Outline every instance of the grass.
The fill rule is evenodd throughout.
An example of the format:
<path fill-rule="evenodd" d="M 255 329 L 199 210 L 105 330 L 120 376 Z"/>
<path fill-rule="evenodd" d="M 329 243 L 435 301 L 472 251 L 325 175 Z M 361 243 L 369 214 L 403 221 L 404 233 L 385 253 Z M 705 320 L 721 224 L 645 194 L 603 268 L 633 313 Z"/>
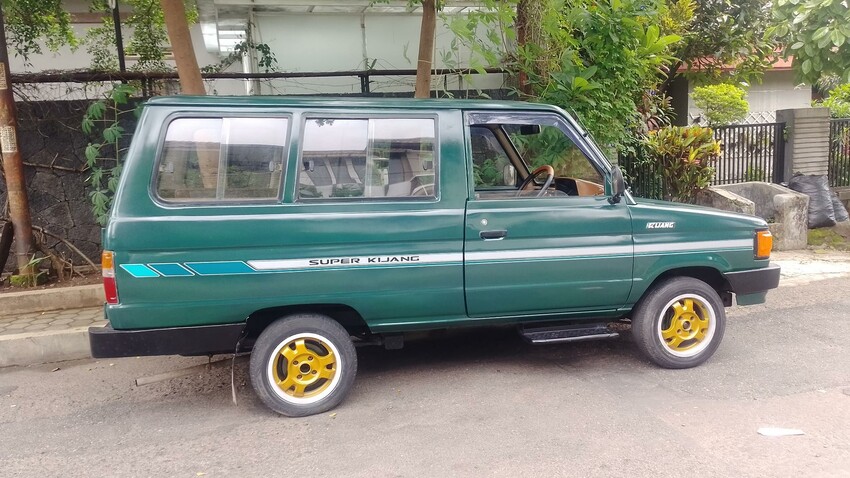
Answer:
<path fill-rule="evenodd" d="M 812 229 L 808 231 L 808 245 L 817 248 L 827 248 L 845 251 L 850 250 L 850 242 L 846 237 L 839 233 L 833 228 L 820 228 L 816 229 Z"/>

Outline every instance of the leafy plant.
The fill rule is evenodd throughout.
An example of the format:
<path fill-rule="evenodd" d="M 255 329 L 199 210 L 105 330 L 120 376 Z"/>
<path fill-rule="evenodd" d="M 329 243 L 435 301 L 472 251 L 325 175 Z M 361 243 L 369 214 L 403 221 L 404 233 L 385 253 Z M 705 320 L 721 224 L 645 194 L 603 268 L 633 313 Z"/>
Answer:
<path fill-rule="evenodd" d="M 766 181 L 767 176 L 764 170 L 760 167 L 748 166 L 746 172 L 745 170 L 744 179 L 746 181 L 755 181 L 762 182 Z"/>
<path fill-rule="evenodd" d="M 60 46 L 67 45 L 73 49 L 77 47 L 78 41 L 73 31 L 70 14 L 62 8 L 62 0 L 2 0 L 5 20 L 5 27 L 9 43 L 13 50 L 28 63 L 29 57 L 34 54 L 42 54 L 42 44 L 52 51 L 57 51 Z"/>
<path fill-rule="evenodd" d="M 710 126 L 725 126 L 743 120 L 749 111 L 749 105 L 745 98 L 746 92 L 738 86 L 725 83 L 694 88 L 692 95 L 695 105 L 702 110 Z"/>
<path fill-rule="evenodd" d="M 648 157 L 657 165 L 664 183 L 664 199 L 693 204 L 698 193 L 709 186 L 714 174 L 714 165 L 720 154 L 720 143 L 714 139 L 712 129 L 697 126 L 681 127 L 671 126 L 651 132 L 647 135 L 644 144 Z"/>
<path fill-rule="evenodd" d="M 132 33 L 126 45 L 126 53 L 137 56 L 136 62 L 130 69 L 137 71 L 168 71 L 172 69 L 165 61 L 165 49 L 169 42 L 160 0 L 121 0 L 122 4 L 127 4 L 131 13 L 122 24 L 131 29 Z M 114 36 L 114 26 L 107 0 L 92 0 L 92 12 L 103 13 L 102 22 L 100 26 L 89 29 L 84 40 L 87 51 L 92 57 L 92 68 L 102 70 L 117 70 L 115 37 Z M 194 1 L 186 0 L 187 21 L 191 24 L 197 21 L 198 15 Z"/>
<path fill-rule="evenodd" d="M 504 179 L 502 170 L 498 166 L 496 160 L 492 159 L 485 159 L 479 164 L 473 164 L 473 173 L 474 183 L 476 187 L 490 187 L 504 185 Z"/>
<path fill-rule="evenodd" d="M 816 106 L 823 106 L 829 108 L 831 116 L 835 118 L 850 118 L 850 83 L 839 85 L 830 92 L 828 97 L 824 100 L 816 103 Z"/>
<path fill-rule="evenodd" d="M 48 257 L 37 257 L 33 255 L 24 269 L 26 270 L 37 271 L 33 274 L 28 274 L 12 275 L 10 278 L 10 284 L 15 287 L 20 287 L 25 288 L 34 287 L 45 281 L 46 281 L 45 275 L 46 271 L 42 270 L 38 270 L 38 265 Z"/>
<path fill-rule="evenodd" d="M 785 45 L 783 52 L 783 56 L 793 58 L 793 68 L 800 80 L 814 85 L 822 76 L 832 75 L 840 77 L 843 82 L 850 83 L 850 29 L 850 12 L 846 0 L 776 0 L 773 7 L 775 26 L 767 33 Z"/>
<path fill-rule="evenodd" d="M 670 51 L 681 39 L 680 35 L 666 33 L 656 23 L 670 11 L 662 0 L 615 0 L 601 2 L 589 0 L 543 1 L 533 7 L 546 9 L 533 15 L 540 23 L 534 25 L 535 38 L 529 39 L 518 35 L 516 29 L 517 9 L 532 2 L 486 0 L 482 10 L 469 14 L 465 19 L 457 17 L 448 25 L 453 33 L 473 54 L 471 61 L 481 62 L 480 66 L 506 66 L 521 80 L 517 93 L 524 98 L 559 105 L 573 112 L 587 129 L 604 147 L 620 149 L 643 119 L 639 109 L 644 92 L 653 89 L 672 60 Z"/>
<path fill-rule="evenodd" d="M 91 173 L 88 179 L 89 184 L 92 189 L 89 193 L 93 212 L 98 224 L 105 225 L 122 169 L 124 148 L 121 141 L 125 131 L 121 124 L 121 118 L 129 114 L 137 114 L 137 110 L 129 107 L 131 97 L 137 91 L 133 86 L 126 84 L 114 84 L 111 92 L 104 98 L 89 105 L 81 125 L 83 132 L 89 135 L 96 135 L 97 139 L 89 143 L 85 150 L 86 163 Z"/>

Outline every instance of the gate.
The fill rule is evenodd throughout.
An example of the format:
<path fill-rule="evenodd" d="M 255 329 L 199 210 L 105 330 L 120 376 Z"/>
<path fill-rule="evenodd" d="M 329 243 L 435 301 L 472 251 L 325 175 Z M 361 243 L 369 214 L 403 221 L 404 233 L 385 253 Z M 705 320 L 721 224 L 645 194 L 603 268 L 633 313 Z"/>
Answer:
<path fill-rule="evenodd" d="M 828 169 L 829 183 L 831 187 L 843 187 L 850 186 L 850 118 L 830 120 L 830 143 Z"/>

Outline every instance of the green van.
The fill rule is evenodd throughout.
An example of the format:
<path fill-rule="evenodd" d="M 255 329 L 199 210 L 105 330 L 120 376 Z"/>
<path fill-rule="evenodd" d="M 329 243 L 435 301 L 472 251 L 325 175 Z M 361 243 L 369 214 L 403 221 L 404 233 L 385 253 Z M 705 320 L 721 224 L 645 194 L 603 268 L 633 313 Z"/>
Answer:
<path fill-rule="evenodd" d="M 153 98 L 143 110 L 103 237 L 103 270 L 108 326 L 89 329 L 93 357 L 252 352 L 249 372 L 257 394 L 273 411 L 293 417 L 319 413 L 338 405 L 351 388 L 358 367 L 354 344 L 377 343 L 398 349 L 406 332 L 458 327 L 515 324 L 524 338 L 537 344 L 615 337 L 629 323 L 639 349 L 654 363 L 667 368 L 694 367 L 716 351 L 725 330 L 725 306 L 763 303 L 768 290 L 778 286 L 779 268 L 769 264 L 772 239 L 763 220 L 699 207 L 633 198 L 625 188 L 621 171 L 611 165 L 582 128 L 566 112 L 553 106 L 515 102 L 254 97 L 178 97 Z"/>

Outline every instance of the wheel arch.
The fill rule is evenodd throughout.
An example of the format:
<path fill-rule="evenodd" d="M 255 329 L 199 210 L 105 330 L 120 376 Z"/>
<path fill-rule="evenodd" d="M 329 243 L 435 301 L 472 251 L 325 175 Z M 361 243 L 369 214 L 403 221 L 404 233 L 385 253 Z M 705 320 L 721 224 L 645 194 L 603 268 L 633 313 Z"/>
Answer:
<path fill-rule="evenodd" d="M 270 324 L 283 317 L 296 314 L 321 314 L 337 322 L 351 335 L 364 335 L 370 333 L 370 329 L 360 313 L 352 307 L 344 304 L 316 303 L 318 304 L 304 304 L 270 307 L 258 310 L 249 315 L 246 322 L 246 337 L 253 340 L 260 335 Z"/>
<path fill-rule="evenodd" d="M 659 284 L 671 278 L 678 277 L 690 277 L 704 282 L 713 288 L 718 294 L 723 302 L 724 306 L 728 307 L 732 305 L 732 300 L 731 287 L 728 281 L 725 277 L 718 269 L 707 266 L 690 266 L 666 270 L 655 278 L 643 292 L 640 299 L 642 299 Z"/>

